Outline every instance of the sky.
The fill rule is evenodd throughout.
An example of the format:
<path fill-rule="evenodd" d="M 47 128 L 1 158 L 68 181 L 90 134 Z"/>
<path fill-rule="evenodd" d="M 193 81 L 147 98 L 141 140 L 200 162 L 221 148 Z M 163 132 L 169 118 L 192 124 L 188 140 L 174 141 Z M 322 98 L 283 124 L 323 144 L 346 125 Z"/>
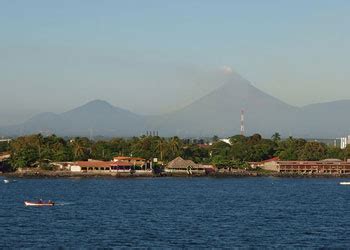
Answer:
<path fill-rule="evenodd" d="M 315 103 L 350 98 L 350 31 L 350 1 L 346 0 L 210 0 L 130 0 L 126 1 L 110 0 L 30 0 L 0 0 L 0 124 L 16 123 L 41 112 L 63 112 L 95 99 L 103 99 L 114 105 L 142 114 L 155 114 L 168 112 L 183 107 L 221 85 L 227 76 L 235 72 L 240 74 L 258 88 L 292 105 L 299 106 Z"/>

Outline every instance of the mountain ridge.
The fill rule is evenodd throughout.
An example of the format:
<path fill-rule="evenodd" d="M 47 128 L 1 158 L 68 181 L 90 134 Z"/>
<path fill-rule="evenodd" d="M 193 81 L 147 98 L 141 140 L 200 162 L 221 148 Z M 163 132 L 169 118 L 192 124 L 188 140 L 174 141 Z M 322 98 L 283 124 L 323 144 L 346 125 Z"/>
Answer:
<path fill-rule="evenodd" d="M 246 134 L 260 133 L 265 136 L 270 136 L 277 131 L 285 136 L 291 135 L 305 137 L 334 137 L 344 135 L 350 132 L 347 125 L 350 121 L 344 112 L 350 108 L 350 100 L 341 100 L 329 102 L 312 104 L 301 107 L 293 106 L 257 88 L 247 80 L 238 75 L 233 75 L 219 87 L 208 94 L 200 97 L 187 106 L 163 115 L 142 115 L 114 106 L 103 100 L 96 99 L 70 110 L 58 114 L 49 112 L 39 114 L 18 125 L 1 127 L 0 134 L 15 136 L 19 134 L 36 133 L 44 131 L 58 135 L 75 136 L 87 136 L 92 134 L 111 137 L 116 136 L 136 136 L 151 130 L 157 130 L 161 135 L 168 136 L 176 135 L 186 137 L 211 136 L 215 134 L 223 137 L 240 133 L 240 114 L 243 109 L 245 113 Z M 337 129 L 333 132 L 330 128 L 336 124 Z"/>

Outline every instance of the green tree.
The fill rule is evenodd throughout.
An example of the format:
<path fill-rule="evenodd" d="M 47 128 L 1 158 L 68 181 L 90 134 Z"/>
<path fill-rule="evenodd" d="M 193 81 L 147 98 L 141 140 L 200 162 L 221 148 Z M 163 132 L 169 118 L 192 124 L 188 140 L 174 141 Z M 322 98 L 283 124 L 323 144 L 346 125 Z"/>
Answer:
<path fill-rule="evenodd" d="M 179 138 L 176 136 L 174 137 L 172 137 L 169 142 L 169 146 L 172 152 L 172 155 L 175 157 L 179 155 L 180 155 L 181 142 Z"/>
<path fill-rule="evenodd" d="M 220 141 L 219 141 L 215 143 L 210 147 L 210 148 L 212 159 L 212 163 L 216 165 L 223 165 L 230 161 L 234 159 L 234 155 L 232 153 L 232 147 L 228 144 L 224 142 Z"/>
<path fill-rule="evenodd" d="M 277 143 L 281 141 L 281 135 L 277 132 L 273 134 L 271 138 L 272 138 L 273 142 Z"/>
<path fill-rule="evenodd" d="M 277 156 L 282 160 L 298 160 L 302 150 L 303 150 L 305 143 L 306 145 L 306 140 L 302 139 L 295 139 L 292 137 L 287 138 L 289 139 L 280 142 L 275 153 L 275 156 Z"/>
<path fill-rule="evenodd" d="M 343 155 L 345 159 L 350 159 L 350 145 L 347 145 L 345 149 L 341 150 L 343 151 Z"/>
<path fill-rule="evenodd" d="M 212 142 L 214 143 L 218 141 L 219 141 L 219 137 L 216 135 L 215 134 L 212 138 Z"/>
<path fill-rule="evenodd" d="M 115 156 L 112 151 L 113 151 L 111 147 L 111 143 L 110 143 L 106 141 L 96 141 L 92 146 L 92 157 L 93 159 L 109 161 L 113 159 L 113 156 Z"/>
<path fill-rule="evenodd" d="M 191 144 L 183 147 L 182 153 L 181 156 L 182 158 L 191 160 L 198 163 L 210 163 L 210 155 L 209 150 L 210 152 L 209 146 L 207 147 L 201 147 L 195 144 Z"/>
<path fill-rule="evenodd" d="M 315 161 L 320 160 L 325 158 L 326 154 L 326 148 L 324 144 L 317 142 L 308 142 L 303 146 L 305 147 L 301 150 L 299 159 L 301 160 L 310 161 Z"/>
<path fill-rule="evenodd" d="M 84 137 L 77 137 L 71 140 L 71 145 L 73 150 L 74 160 L 87 160 L 91 154 L 92 150 L 91 145 L 89 139 L 88 139 Z"/>
<path fill-rule="evenodd" d="M 10 144 L 7 142 L 0 142 L 0 153 L 3 152 L 9 151 L 10 149 Z"/>
<path fill-rule="evenodd" d="M 333 146 L 329 146 L 327 149 L 327 158 L 334 159 L 339 159 L 341 160 L 346 159 L 346 150 L 343 150 L 337 147 Z"/>
<path fill-rule="evenodd" d="M 35 162 L 40 161 L 41 157 L 42 142 L 42 136 L 40 135 L 32 135 L 30 136 L 26 136 L 20 137 L 12 141 L 11 140 L 10 147 L 11 157 L 10 162 L 13 168 L 18 169 L 16 168 L 25 167 L 32 167 Z"/>

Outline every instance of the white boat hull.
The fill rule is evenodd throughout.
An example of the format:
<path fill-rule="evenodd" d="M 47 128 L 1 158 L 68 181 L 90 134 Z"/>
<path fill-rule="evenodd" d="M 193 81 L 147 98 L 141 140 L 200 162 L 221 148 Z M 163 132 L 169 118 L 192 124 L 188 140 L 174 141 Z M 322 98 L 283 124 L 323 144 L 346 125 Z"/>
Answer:
<path fill-rule="evenodd" d="M 54 203 L 52 202 L 42 202 L 44 203 L 32 202 L 26 201 L 24 202 L 25 206 L 54 206 Z"/>
<path fill-rule="evenodd" d="M 350 182 L 340 182 L 340 185 L 350 185 Z"/>

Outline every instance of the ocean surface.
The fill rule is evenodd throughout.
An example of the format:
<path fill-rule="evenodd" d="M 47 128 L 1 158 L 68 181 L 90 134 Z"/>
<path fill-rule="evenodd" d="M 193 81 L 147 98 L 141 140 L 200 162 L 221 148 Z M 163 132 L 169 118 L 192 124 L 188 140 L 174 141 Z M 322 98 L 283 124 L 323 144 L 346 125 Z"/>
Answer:
<path fill-rule="evenodd" d="M 350 248 L 350 186 L 342 186 L 338 183 L 346 179 L 324 178 L 185 178 L 146 178 L 144 179 L 19 179 L 15 182 L 5 184 L 1 178 L 0 185 L 0 248 L 78 248 L 119 248 L 124 247 L 153 248 L 190 248 L 277 247 Z M 24 207 L 23 200 L 35 200 L 40 199 L 57 201 L 57 207 Z"/>

